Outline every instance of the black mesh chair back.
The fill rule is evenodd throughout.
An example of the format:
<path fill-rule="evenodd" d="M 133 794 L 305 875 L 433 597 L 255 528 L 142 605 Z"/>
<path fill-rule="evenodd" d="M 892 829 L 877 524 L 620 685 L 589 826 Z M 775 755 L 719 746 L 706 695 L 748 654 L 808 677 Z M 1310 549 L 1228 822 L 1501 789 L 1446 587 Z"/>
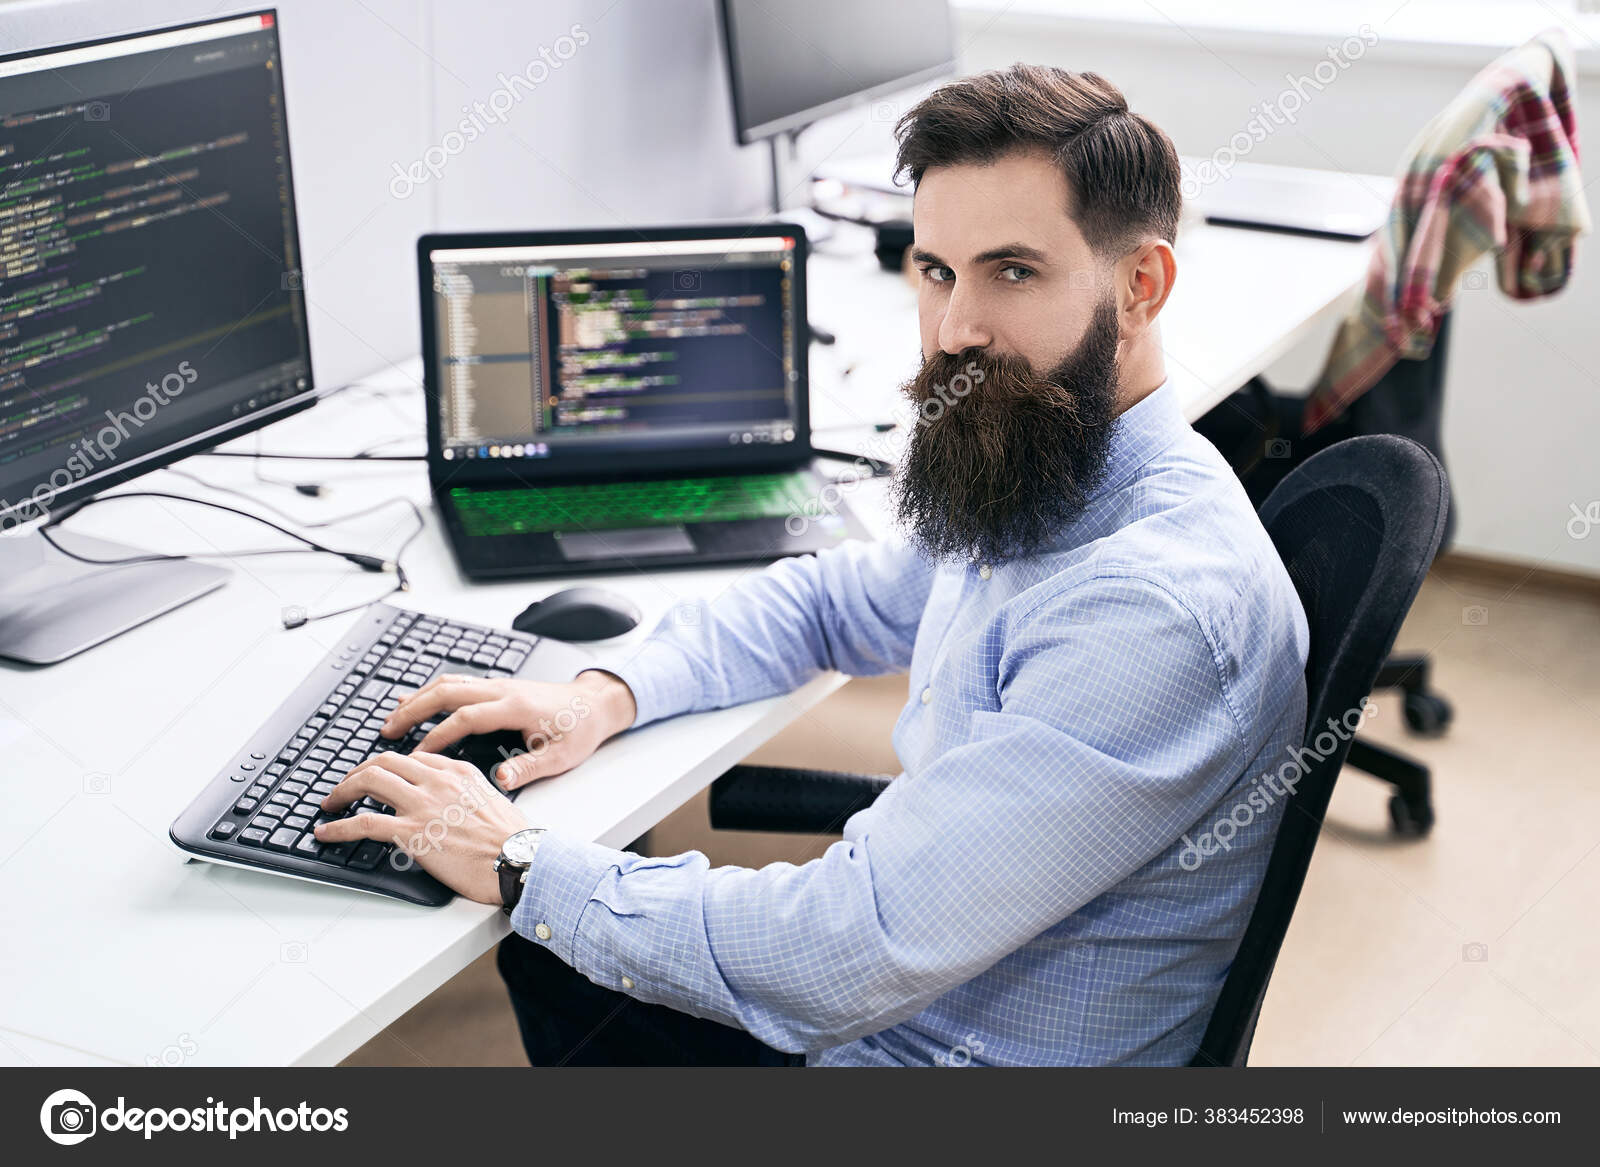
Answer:
<path fill-rule="evenodd" d="M 1448 514 L 1448 485 L 1440 462 L 1417 442 L 1388 434 L 1355 437 L 1326 448 L 1290 472 L 1263 503 L 1259 514 L 1303 602 L 1311 640 L 1306 670 L 1308 716 L 1303 771 L 1286 807 L 1257 903 L 1192 1065 L 1244 1065 L 1265 992 L 1304 881 L 1336 779 L 1351 744 L 1349 730 L 1330 731 L 1328 721 L 1353 726 L 1440 544 Z"/>

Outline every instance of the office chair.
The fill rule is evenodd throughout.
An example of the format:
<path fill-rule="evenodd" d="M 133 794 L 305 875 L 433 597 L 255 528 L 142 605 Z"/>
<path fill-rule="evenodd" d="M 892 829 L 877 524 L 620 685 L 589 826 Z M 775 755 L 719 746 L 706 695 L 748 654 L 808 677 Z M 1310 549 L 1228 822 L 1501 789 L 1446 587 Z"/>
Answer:
<path fill-rule="evenodd" d="M 1286 475 L 1261 507 L 1261 517 L 1301 597 L 1311 632 L 1307 665 L 1307 750 L 1329 722 L 1361 706 L 1384 670 L 1382 666 L 1443 538 L 1449 510 L 1448 482 L 1441 463 L 1416 441 L 1388 435 L 1367 435 L 1344 440 L 1316 454 Z M 1256 906 L 1192 1065 L 1244 1065 L 1265 991 L 1299 894 L 1338 773 L 1347 755 L 1354 765 L 1354 742 L 1342 736 L 1337 749 L 1313 763 L 1288 801 Z"/>
<path fill-rule="evenodd" d="M 1315 759 L 1288 800 L 1256 905 L 1192 1065 L 1242 1065 L 1248 1052 L 1266 988 L 1304 880 L 1337 775 L 1351 748 L 1351 738 L 1339 734 L 1337 748 L 1324 756 L 1315 742 L 1329 720 L 1362 707 L 1440 544 L 1448 515 L 1448 484 L 1440 462 L 1413 440 L 1385 435 L 1356 437 L 1329 447 L 1287 474 L 1261 507 L 1261 518 L 1295 585 L 1307 614 L 1310 640 L 1306 670 L 1308 719 L 1304 745 Z M 850 815 L 870 805 L 891 779 L 761 766 L 735 766 L 712 785 L 710 815 L 713 828 L 816 833 L 836 832 Z"/>
<path fill-rule="evenodd" d="M 1442 316 L 1433 348 L 1424 360 L 1400 360 L 1342 414 L 1309 436 L 1302 434 L 1301 417 L 1306 399 L 1277 393 L 1259 376 L 1194 427 L 1223 452 L 1258 507 L 1290 471 L 1333 445 L 1362 434 L 1395 434 L 1416 441 L 1442 462 L 1442 418 L 1445 376 L 1452 313 Z M 1349 763 L 1396 788 L 1388 806 L 1392 830 L 1399 835 L 1419 838 L 1428 834 L 1436 820 L 1431 799 L 1431 773 L 1425 764 L 1395 749 L 1358 738 L 1350 750 Z M 1424 654 L 1393 655 L 1383 664 L 1373 685 L 1373 692 L 1400 690 L 1405 724 L 1417 736 L 1436 737 L 1445 733 L 1455 714 L 1449 702 L 1431 688 L 1431 660 Z M 1449 547 L 1454 531 L 1454 505 L 1449 507 L 1441 549 Z"/>

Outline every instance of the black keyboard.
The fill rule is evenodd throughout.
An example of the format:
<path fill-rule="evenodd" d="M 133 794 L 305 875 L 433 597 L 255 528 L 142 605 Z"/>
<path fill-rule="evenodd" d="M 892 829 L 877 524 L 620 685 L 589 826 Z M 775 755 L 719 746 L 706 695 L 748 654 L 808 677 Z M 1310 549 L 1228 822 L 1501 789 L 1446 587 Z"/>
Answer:
<path fill-rule="evenodd" d="M 434 906 L 449 902 L 453 894 L 392 845 L 371 841 L 323 845 L 312 832 L 317 823 L 365 811 L 392 813 L 392 809 L 366 797 L 337 815 L 322 811 L 320 802 L 353 767 L 382 750 L 409 753 L 441 718 L 430 719 L 396 741 L 381 737 L 382 724 L 401 698 L 442 672 L 491 677 L 521 676 L 565 681 L 586 663 L 576 650 L 528 635 L 441 619 L 377 604 L 368 610 L 352 632 L 252 737 L 243 752 L 224 768 L 173 825 L 170 832 L 177 845 L 202 858 L 325 882 Z M 521 734 L 510 731 L 465 739 L 443 753 L 476 764 L 484 773 L 525 748 Z"/>

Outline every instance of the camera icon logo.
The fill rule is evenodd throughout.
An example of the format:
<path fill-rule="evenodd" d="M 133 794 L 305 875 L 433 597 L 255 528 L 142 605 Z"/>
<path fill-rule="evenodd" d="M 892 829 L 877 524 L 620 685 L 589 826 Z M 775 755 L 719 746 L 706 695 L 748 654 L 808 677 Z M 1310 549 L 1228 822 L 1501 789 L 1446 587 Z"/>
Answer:
<path fill-rule="evenodd" d="M 102 772 L 92 772 L 84 775 L 83 789 L 86 794 L 97 795 L 103 795 L 109 793 L 111 788 L 111 779 L 109 775 Z"/>
<path fill-rule="evenodd" d="M 673 290 L 680 292 L 701 290 L 702 284 L 702 277 L 700 272 L 695 270 L 677 270 L 672 273 L 671 281 Z"/>
<path fill-rule="evenodd" d="M 1478 605 L 1473 605 L 1462 608 L 1462 623 L 1466 626 L 1486 626 L 1489 621 L 1488 608 Z"/>
<path fill-rule="evenodd" d="M 1489 957 L 1488 944 L 1481 942 L 1468 942 L 1462 946 L 1462 958 L 1463 962 L 1480 963 L 1488 962 Z"/>
<path fill-rule="evenodd" d="M 282 273 L 281 280 L 281 290 L 292 292 L 304 291 L 303 271 L 297 269 Z"/>
<path fill-rule="evenodd" d="M 308 955 L 308 947 L 304 941 L 287 941 L 280 944 L 280 961 L 284 963 L 305 963 Z"/>
<path fill-rule="evenodd" d="M 888 101 L 878 101 L 873 104 L 871 111 L 871 120 L 880 123 L 892 123 L 897 121 L 899 116 L 899 110 L 895 103 Z"/>
<path fill-rule="evenodd" d="M 1290 458 L 1292 451 L 1291 443 L 1287 439 L 1278 438 L 1267 442 L 1265 449 L 1265 458 L 1280 460 Z"/>
<path fill-rule="evenodd" d="M 41 1107 L 40 1120 L 43 1131 L 48 1138 L 60 1145 L 76 1145 L 95 1134 L 97 1127 L 97 1110 L 94 1103 L 82 1092 L 71 1089 L 61 1089 L 48 1096 Z"/>
<path fill-rule="evenodd" d="M 92 101 L 85 104 L 84 109 L 84 120 L 88 122 L 104 123 L 110 120 L 110 104 L 103 101 Z"/>
<path fill-rule="evenodd" d="M 1489 285 L 1489 273 L 1481 269 L 1474 269 L 1463 273 L 1459 286 L 1464 290 L 1473 291 L 1486 289 Z"/>

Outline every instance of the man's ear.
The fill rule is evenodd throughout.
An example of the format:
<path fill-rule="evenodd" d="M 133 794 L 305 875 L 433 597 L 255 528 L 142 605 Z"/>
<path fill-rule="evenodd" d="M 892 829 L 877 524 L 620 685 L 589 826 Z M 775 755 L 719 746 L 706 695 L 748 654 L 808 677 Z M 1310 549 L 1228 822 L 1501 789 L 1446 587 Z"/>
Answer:
<path fill-rule="evenodd" d="M 1176 265 L 1174 252 L 1170 243 L 1161 239 L 1151 239 L 1140 245 L 1117 262 L 1114 270 L 1120 331 L 1126 336 L 1142 334 L 1154 323 L 1169 295 L 1176 278 Z"/>

